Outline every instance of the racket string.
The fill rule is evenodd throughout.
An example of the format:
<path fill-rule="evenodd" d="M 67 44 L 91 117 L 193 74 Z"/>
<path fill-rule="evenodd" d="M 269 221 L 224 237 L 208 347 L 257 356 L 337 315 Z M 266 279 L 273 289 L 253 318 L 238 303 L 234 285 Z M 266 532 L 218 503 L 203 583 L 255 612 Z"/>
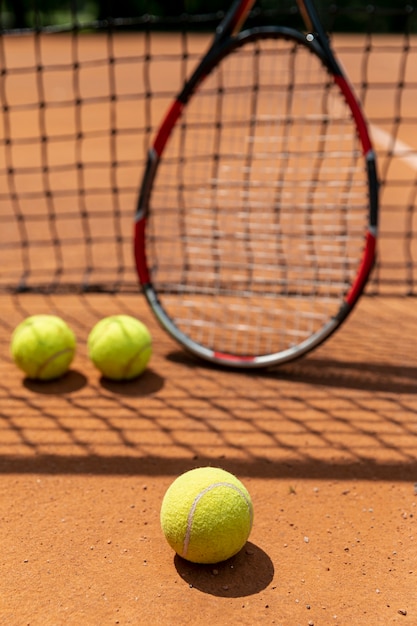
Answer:
<path fill-rule="evenodd" d="M 153 282 L 167 312 L 179 328 L 198 343 L 220 350 L 240 354 L 276 352 L 301 342 L 313 334 L 335 314 L 356 273 L 364 242 L 368 211 L 368 187 L 364 161 L 350 112 L 334 83 L 315 56 L 297 42 L 272 39 L 248 44 L 226 57 L 204 82 L 185 110 L 182 119 L 174 129 L 160 164 L 152 197 L 147 247 Z"/>

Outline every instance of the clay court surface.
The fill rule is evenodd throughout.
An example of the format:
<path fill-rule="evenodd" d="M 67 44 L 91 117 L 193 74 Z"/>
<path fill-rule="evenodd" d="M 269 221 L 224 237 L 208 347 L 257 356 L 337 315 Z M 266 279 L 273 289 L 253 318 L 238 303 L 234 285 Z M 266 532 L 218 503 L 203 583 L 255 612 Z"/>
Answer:
<path fill-rule="evenodd" d="M 158 327 L 140 292 L 111 294 L 0 294 L 0 519 L 0 624 L 15 626 L 143 624 L 268 624 L 314 626 L 417 624 L 417 367 L 415 299 L 396 295 L 366 295 L 340 331 L 314 353 L 293 364 L 256 372 L 226 371 L 192 360 Z M 233 559 L 215 566 L 195 566 L 176 557 L 163 538 L 159 522 L 160 505 L 167 487 L 181 472 L 202 465 L 219 466 L 238 475 L 251 493 L 256 517 L 248 545 Z M 69 374 L 54 383 L 35 383 L 24 378 L 11 362 L 8 345 L 15 325 L 34 313 L 52 313 L 62 316 L 77 334 L 78 351 Z M 146 374 L 130 383 L 113 383 L 102 379 L 87 358 L 86 339 L 93 325 L 104 316 L 124 312 L 144 320 L 154 337 L 154 354 Z M 387 189 L 384 194 L 391 206 L 397 192 L 398 216 L 382 212 L 381 222 L 386 232 L 402 228 L 408 195 Z M 121 185 L 124 210 L 133 216 L 135 193 L 139 172 Z M 55 261 L 47 247 L 37 246 L 32 260 L 41 277 Z M 381 241 L 382 259 L 402 258 L 403 248 L 388 238 Z M 79 277 L 77 248 L 69 246 L 64 261 L 75 280 Z M 9 268 L 2 259 L 2 284 L 19 273 L 11 251 Z M 402 178 L 416 178 L 410 164 L 397 162 Z M 402 139 L 417 149 L 417 131 L 407 129 Z M 135 276 L 126 245 L 127 277 Z M 56 142 L 56 161 L 70 159 L 63 146 L 60 155 Z M 113 223 L 96 220 L 110 237 Z M 126 157 L 138 146 L 127 138 Z M 95 259 L 107 272 L 103 251 Z M 387 69 L 387 60 L 380 59 L 379 76 Z M 96 159 L 106 159 L 98 143 Z M 121 172 L 133 176 L 134 163 Z M 122 228 L 131 229 L 131 219 L 125 219 Z M 93 153 L 86 152 L 85 160 L 93 162 Z M 71 183 L 60 178 L 64 190 Z M 40 213 L 42 200 L 33 208 Z M 28 151 L 20 157 L 32 159 Z"/>

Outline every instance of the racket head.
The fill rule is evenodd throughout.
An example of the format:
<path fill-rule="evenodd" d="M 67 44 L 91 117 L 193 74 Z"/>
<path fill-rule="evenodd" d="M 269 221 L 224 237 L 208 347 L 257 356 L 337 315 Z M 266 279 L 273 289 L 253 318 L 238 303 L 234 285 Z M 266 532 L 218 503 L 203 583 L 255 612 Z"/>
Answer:
<path fill-rule="evenodd" d="M 142 289 L 159 322 L 185 349 L 211 362 L 243 368 L 272 366 L 304 355 L 328 338 L 347 317 L 364 289 L 375 259 L 378 194 L 375 158 L 361 109 L 347 81 L 313 38 L 311 42 L 293 29 L 271 27 L 249 30 L 228 41 L 200 69 L 197 90 L 184 90 L 170 109 L 152 147 L 142 185 L 135 223 L 135 257 Z"/>

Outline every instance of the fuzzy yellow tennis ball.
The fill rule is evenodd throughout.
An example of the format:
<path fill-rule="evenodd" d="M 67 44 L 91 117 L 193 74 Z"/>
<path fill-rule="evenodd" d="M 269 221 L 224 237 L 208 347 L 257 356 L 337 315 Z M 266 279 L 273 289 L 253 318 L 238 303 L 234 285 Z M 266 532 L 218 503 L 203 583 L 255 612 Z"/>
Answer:
<path fill-rule="evenodd" d="M 199 563 L 216 563 L 225 560 L 238 553 L 245 544 L 251 531 L 253 520 L 253 507 L 250 494 L 240 480 L 227 471 L 213 467 L 203 467 L 188 471 L 177 478 L 168 489 L 163 499 L 160 516 L 162 529 L 169 544 L 178 555 L 192 562 Z"/>
<path fill-rule="evenodd" d="M 115 315 L 100 320 L 91 331 L 88 338 L 88 350 L 91 360 L 104 377 L 114 380 L 130 380 L 140 375 L 146 368 L 152 353 L 152 340 L 148 328 L 141 322 L 135 318 L 127 315 Z"/>
<path fill-rule="evenodd" d="M 62 319 L 54 315 L 39 314 L 29 317 L 16 327 L 11 339 L 11 354 L 17 366 L 31 379 L 50 380 L 57 378 L 66 373 L 73 359 L 76 348 L 76 339 L 74 333 Z"/>

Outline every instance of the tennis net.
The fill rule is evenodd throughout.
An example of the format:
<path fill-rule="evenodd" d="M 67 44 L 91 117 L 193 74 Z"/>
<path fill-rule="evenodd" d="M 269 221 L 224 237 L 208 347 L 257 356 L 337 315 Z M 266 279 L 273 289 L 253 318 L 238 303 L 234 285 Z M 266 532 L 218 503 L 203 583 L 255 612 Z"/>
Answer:
<path fill-rule="evenodd" d="M 221 14 L 186 14 L 170 17 L 144 14 L 140 16 L 87 19 L 73 9 L 64 18 L 35 13 L 31 24 L 14 29 L 2 13 L 0 28 L 0 105 L 2 110 L 0 128 L 0 291 L 66 292 L 75 291 L 132 292 L 138 289 L 132 250 L 132 225 L 137 193 L 149 144 L 169 103 L 207 45 Z M 324 16 L 338 54 L 356 88 L 370 122 L 378 158 L 381 187 L 381 208 L 378 262 L 367 290 L 368 294 L 413 295 L 417 293 L 417 78 L 417 6 L 384 6 L 382 2 L 353 10 L 332 4 Z M 251 23 L 299 23 L 293 2 L 286 2 L 279 11 L 257 8 L 250 17 Z"/>

